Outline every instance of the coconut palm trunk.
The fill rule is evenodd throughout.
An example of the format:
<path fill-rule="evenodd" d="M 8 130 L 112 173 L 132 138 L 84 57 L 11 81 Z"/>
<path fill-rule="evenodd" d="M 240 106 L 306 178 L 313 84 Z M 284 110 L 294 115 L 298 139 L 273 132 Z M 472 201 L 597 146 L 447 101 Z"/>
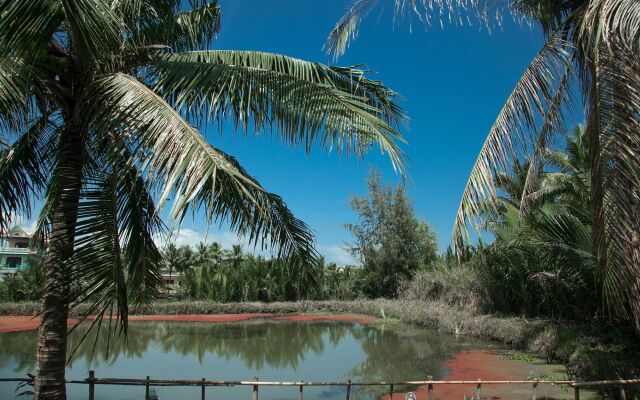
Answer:
<path fill-rule="evenodd" d="M 79 125 L 71 121 L 61 136 L 61 156 L 57 171 L 58 181 L 55 190 L 55 202 L 52 214 L 52 228 L 47 256 L 44 264 L 45 272 L 45 288 L 41 302 L 43 312 L 38 334 L 37 360 L 34 399 L 62 399 L 66 398 L 65 381 L 65 372 L 67 337 L 67 320 L 69 308 L 69 279 L 70 273 L 69 260 L 73 257 L 77 215 L 81 185 L 81 137 Z"/>

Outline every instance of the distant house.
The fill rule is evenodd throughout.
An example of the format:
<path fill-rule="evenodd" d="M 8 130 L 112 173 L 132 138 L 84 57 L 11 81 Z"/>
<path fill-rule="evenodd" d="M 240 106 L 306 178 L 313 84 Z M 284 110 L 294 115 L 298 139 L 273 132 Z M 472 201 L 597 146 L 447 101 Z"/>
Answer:
<path fill-rule="evenodd" d="M 14 274 L 28 267 L 29 257 L 37 253 L 29 247 L 33 235 L 26 232 L 17 225 L 6 232 L 0 232 L 0 281 L 5 275 Z"/>

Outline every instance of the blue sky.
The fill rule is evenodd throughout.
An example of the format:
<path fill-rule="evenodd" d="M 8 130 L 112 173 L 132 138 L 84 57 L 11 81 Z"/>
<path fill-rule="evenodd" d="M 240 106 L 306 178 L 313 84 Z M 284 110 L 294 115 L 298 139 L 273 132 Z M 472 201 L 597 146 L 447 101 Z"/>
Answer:
<path fill-rule="evenodd" d="M 542 45 L 542 36 L 536 28 L 518 24 L 507 18 L 502 27 L 491 32 L 477 26 L 438 25 L 426 29 L 414 22 L 412 32 L 407 24 L 393 27 L 391 10 L 373 12 L 361 27 L 358 38 L 335 64 L 344 65 L 364 64 L 376 74 L 372 75 L 403 96 L 402 104 L 411 119 L 405 135 L 409 143 L 404 149 L 410 159 L 407 191 L 413 199 L 418 216 L 427 220 L 438 233 L 440 249 L 444 249 L 450 242 L 451 231 L 461 194 L 474 161 L 492 123 L 521 74 Z M 302 150 L 284 147 L 277 141 L 262 137 L 235 135 L 231 127 L 224 127 L 221 133 L 213 126 L 207 135 L 210 141 L 235 157 L 269 190 L 281 195 L 296 215 L 308 223 L 317 234 L 318 249 L 329 261 L 346 262 L 350 259 L 341 247 L 351 239 L 343 224 L 355 221 L 355 216 L 348 207 L 350 194 L 363 195 L 366 190 L 365 181 L 371 166 L 379 169 L 387 182 L 394 184 L 400 182 L 388 159 L 375 150 L 363 160 L 349 159 L 317 150 L 307 155 Z M 220 34 L 213 47 L 217 49 L 255 50 L 282 53 L 307 60 L 331 63 L 332 59 L 321 49 L 327 35 L 349 4 L 351 0 L 303 1 L 221 0 L 222 17 Z M 196 215 L 196 219 L 186 221 L 177 240 L 182 243 L 193 243 L 204 238 L 206 223 Z M 217 240 L 226 244 L 237 241 L 234 235 L 222 228 L 209 229 L 207 241 Z"/>
<path fill-rule="evenodd" d="M 414 20 L 412 31 L 407 24 L 393 25 L 391 10 L 376 10 L 367 18 L 347 53 L 333 64 L 344 65 L 362 64 L 374 72 L 370 76 L 383 82 L 404 97 L 402 105 L 411 119 L 404 134 L 410 144 L 403 147 L 409 158 L 407 192 L 412 197 L 418 216 L 427 220 L 437 232 L 441 251 L 449 244 L 454 219 L 467 178 L 489 129 L 521 74 L 542 45 L 542 35 L 537 29 L 517 24 L 506 17 L 502 28 L 490 32 L 478 26 L 450 26 L 425 28 Z M 268 190 L 281 195 L 295 215 L 309 224 L 316 234 L 318 251 L 329 261 L 347 263 L 353 261 L 343 247 L 351 239 L 343 224 L 356 222 L 356 217 L 347 204 L 351 194 L 362 195 L 366 192 L 366 179 L 371 167 L 379 169 L 387 183 L 397 184 L 402 180 L 394 171 L 388 158 L 375 149 L 363 160 L 342 157 L 315 149 L 308 155 L 301 149 L 292 149 L 266 137 L 236 135 L 229 123 L 219 131 L 217 126 L 205 127 L 206 136 L 211 143 L 232 155 Z M 311 61 L 333 63 L 322 48 L 328 34 L 352 0 L 241 0 L 220 0 L 222 16 L 221 31 L 212 48 L 276 52 Z M 194 244 L 201 240 L 221 242 L 225 246 L 244 242 L 225 227 L 207 227 L 205 219 L 197 214 L 184 222 L 175 239 L 178 244 Z M 33 222 L 20 220 L 27 229 L 33 228 Z"/>

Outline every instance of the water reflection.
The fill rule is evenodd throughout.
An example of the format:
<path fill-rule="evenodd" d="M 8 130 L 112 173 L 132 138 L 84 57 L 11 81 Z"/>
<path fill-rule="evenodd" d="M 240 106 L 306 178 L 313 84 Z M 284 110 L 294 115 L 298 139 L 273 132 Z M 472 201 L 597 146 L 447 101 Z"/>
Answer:
<path fill-rule="evenodd" d="M 99 376 L 120 376 L 124 374 L 122 366 L 134 365 L 138 375 L 145 374 L 151 366 L 152 355 L 157 353 L 170 355 L 171 359 L 188 358 L 191 363 L 190 369 L 180 371 L 184 378 L 201 376 L 205 367 L 205 359 L 209 356 L 209 366 L 213 363 L 224 367 L 240 362 L 240 370 L 234 370 L 235 377 L 209 377 L 213 379 L 244 379 L 257 372 L 264 376 L 274 376 L 289 380 L 306 379 L 367 381 L 421 379 L 428 374 L 440 379 L 444 362 L 450 355 L 464 347 L 477 344 L 465 339 L 460 341 L 449 335 L 443 335 L 402 325 L 382 326 L 333 322 L 251 321 L 250 322 L 221 324 L 166 322 L 138 322 L 130 324 L 128 341 L 110 339 L 106 330 L 90 332 L 86 340 L 78 348 L 68 368 L 75 370 L 97 369 Z M 36 331 L 0 334 L 0 376 L 18 376 L 34 370 Z M 86 331 L 82 325 L 69 336 L 69 348 L 75 348 Z M 318 389 L 318 397 L 333 397 L 343 390 L 339 388 Z M 318 363 L 318 356 L 334 353 L 337 361 Z M 371 390 L 356 390 L 355 398 L 371 397 Z M 273 371 L 281 371 L 282 375 L 273 375 Z"/>

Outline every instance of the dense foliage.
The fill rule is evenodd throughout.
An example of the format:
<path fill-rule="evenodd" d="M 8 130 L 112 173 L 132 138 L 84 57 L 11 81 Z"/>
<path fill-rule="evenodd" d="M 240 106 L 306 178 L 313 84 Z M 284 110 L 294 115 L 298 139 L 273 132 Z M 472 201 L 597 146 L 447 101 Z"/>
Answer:
<path fill-rule="evenodd" d="M 228 249 L 222 249 L 218 243 L 214 242 L 209 244 L 200 243 L 193 247 L 184 245 L 179 247 L 169 243 L 163 251 L 166 268 L 180 272 L 179 286 L 174 286 L 175 293 L 179 298 L 212 300 L 218 302 L 236 302 L 259 301 L 265 302 L 282 301 L 294 301 L 304 299 L 326 299 L 351 300 L 362 296 L 361 279 L 361 269 L 353 266 L 338 266 L 334 263 L 325 264 L 324 258 L 320 257 L 317 262 L 305 265 L 290 263 L 280 259 L 269 259 L 244 252 L 240 245 L 235 245 Z"/>
<path fill-rule="evenodd" d="M 42 265 L 42 259 L 39 257 L 29 257 L 29 263 L 27 268 L 11 275 L 6 275 L 0 282 L 0 301 L 7 302 L 30 301 L 36 301 L 40 299 L 42 292 L 44 281 L 44 273 Z"/>
<path fill-rule="evenodd" d="M 590 218 L 591 249 L 597 265 L 596 290 L 610 312 L 628 321 L 640 332 L 640 121 L 640 0 L 509 0 L 483 1 L 457 0 L 415 0 L 409 3 L 396 0 L 354 0 L 353 5 L 338 22 L 328 38 L 327 49 L 339 56 L 357 35 L 361 21 L 375 6 L 394 8 L 400 21 L 409 13 L 428 25 L 435 19 L 464 23 L 476 20 L 490 28 L 501 23 L 504 16 L 510 14 L 520 21 L 538 25 L 544 37 L 544 44 L 523 73 L 498 115 L 480 151 L 463 193 L 454 228 L 454 245 L 459 246 L 469 241 L 467 229 L 469 222 L 479 229 L 487 209 L 500 212 L 500 176 L 519 166 L 513 161 L 523 154 L 531 155 L 528 182 L 535 180 L 544 158 L 544 150 L 565 127 L 565 122 L 578 112 L 585 115 L 585 141 L 589 143 L 589 183 L 592 189 L 587 210 Z M 560 223 L 568 230 L 570 225 L 583 223 L 567 215 L 537 224 L 540 229 L 552 228 L 557 235 Z M 526 184 L 518 207 L 521 215 L 529 207 L 534 188 Z M 555 286 L 555 274 L 539 275 L 535 278 Z M 569 257 L 578 257 L 578 264 L 584 261 L 583 248 L 579 248 Z M 569 289 L 556 287 L 561 300 Z M 585 244 L 580 231 L 573 239 Z M 533 230 L 524 228 L 527 235 L 537 235 Z M 505 261 L 510 263 L 516 254 L 511 253 Z M 544 243 L 551 250 L 551 243 Z"/>
<path fill-rule="evenodd" d="M 500 189 L 497 206 L 484 214 L 484 229 L 494 238 L 491 243 L 466 248 L 466 254 L 462 264 L 458 263 L 451 251 L 446 252 L 432 270 L 417 274 L 411 287 L 421 299 L 444 299 L 452 305 L 463 307 L 472 306 L 480 312 L 494 312 L 579 321 L 591 321 L 610 317 L 603 307 L 603 294 L 598 285 L 598 271 L 591 239 L 592 221 L 590 217 L 589 204 L 591 196 L 589 150 L 584 130 L 577 127 L 572 134 L 565 137 L 563 152 L 545 147 L 542 167 L 535 181 L 531 183 L 530 206 L 523 213 L 519 208 L 527 181 L 530 160 L 516 161 L 512 173 L 497 175 L 495 185 Z"/>
<path fill-rule="evenodd" d="M 392 298 L 397 296 L 402 282 L 410 279 L 413 273 L 419 269 L 432 263 L 437 257 L 437 244 L 435 234 L 425 221 L 417 219 L 411 201 L 407 196 L 401 184 L 394 189 L 382 183 L 380 175 L 373 170 L 368 180 L 368 194 L 364 197 L 352 196 L 350 203 L 353 210 L 358 216 L 358 223 L 346 225 L 356 242 L 350 249 L 363 266 L 363 291 L 369 298 L 382 297 Z"/>

